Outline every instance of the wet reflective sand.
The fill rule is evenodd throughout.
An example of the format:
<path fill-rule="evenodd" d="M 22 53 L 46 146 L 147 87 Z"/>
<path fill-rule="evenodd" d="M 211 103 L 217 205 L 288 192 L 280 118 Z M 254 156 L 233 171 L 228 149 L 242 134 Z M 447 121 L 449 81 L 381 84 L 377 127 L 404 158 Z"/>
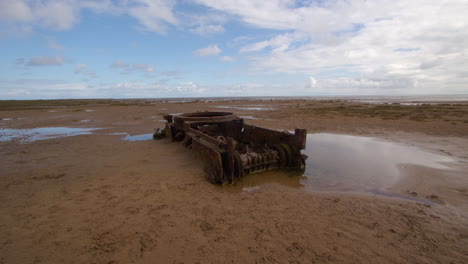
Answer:
<path fill-rule="evenodd" d="M 0 141 L 4 141 L 17 140 L 24 143 L 42 140 L 58 138 L 74 136 L 91 134 L 96 130 L 103 129 L 101 128 L 83 128 L 61 127 L 39 127 L 41 128 L 23 129 L 0 129 Z"/>

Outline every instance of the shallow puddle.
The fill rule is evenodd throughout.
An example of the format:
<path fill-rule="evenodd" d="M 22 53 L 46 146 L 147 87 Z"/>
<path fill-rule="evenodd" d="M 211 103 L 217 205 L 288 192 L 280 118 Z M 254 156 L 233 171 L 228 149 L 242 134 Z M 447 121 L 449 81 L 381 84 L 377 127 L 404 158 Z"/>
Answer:
<path fill-rule="evenodd" d="M 237 184 L 243 188 L 250 188 L 270 182 L 274 182 L 311 191 L 335 191 L 366 192 L 388 196 L 384 190 L 397 182 L 401 173 L 401 166 L 408 164 L 425 166 L 437 169 L 451 169 L 444 164 L 454 162 L 453 158 L 424 151 L 418 148 L 397 143 L 385 141 L 374 138 L 344 135 L 320 133 L 318 134 L 308 134 L 307 139 L 307 145 L 303 153 L 307 155 L 306 168 L 304 172 L 294 176 L 292 172 L 274 171 L 260 174 L 248 175 Z"/>
<path fill-rule="evenodd" d="M 215 108 L 232 109 L 246 110 L 261 111 L 275 110 L 276 109 L 269 107 L 264 106 L 266 105 L 246 105 L 244 106 L 214 106 Z"/>
<path fill-rule="evenodd" d="M 307 145 L 304 154 L 308 155 L 303 183 L 309 188 L 315 190 L 347 190 L 364 191 L 384 188 L 393 185 L 398 179 L 400 175 L 400 166 L 404 164 L 420 165 L 438 169 L 451 169 L 442 163 L 447 162 L 454 162 L 452 158 L 424 151 L 418 148 L 392 142 L 384 141 L 374 138 L 332 134 L 323 134 L 310 134 L 307 138 Z"/>
<path fill-rule="evenodd" d="M 121 137 L 121 140 L 128 141 L 140 141 L 153 140 L 153 135 L 152 133 L 148 134 L 130 135 L 129 133 L 123 132 L 118 132 L 114 133 L 110 133 L 106 135 L 116 135 L 123 136 L 125 137 Z"/>
<path fill-rule="evenodd" d="M 245 116 L 238 116 L 241 118 L 251 120 L 262 120 L 269 121 L 273 121 L 273 119 L 263 118 L 258 118 L 253 116 L 249 116 L 243 115 Z"/>
<path fill-rule="evenodd" d="M 132 135 L 128 135 L 122 138 L 122 140 L 129 141 L 138 141 L 153 140 L 153 134 L 151 133 L 149 134 Z"/>
<path fill-rule="evenodd" d="M 92 134 L 92 131 L 101 129 L 103 128 L 82 128 L 60 127 L 41 127 L 43 128 L 23 129 L 0 129 L 0 141 L 18 140 L 24 143 L 42 140 L 60 138 L 73 136 L 84 135 Z"/>
<path fill-rule="evenodd" d="M 129 134 L 125 132 L 114 132 L 116 133 L 111 133 L 105 135 L 124 135 L 128 136 Z"/>
<path fill-rule="evenodd" d="M 246 119 L 250 119 L 254 120 L 258 119 L 258 118 L 251 116 L 238 116 L 241 118 Z"/>
<path fill-rule="evenodd" d="M 259 118 L 252 116 L 239 116 L 240 118 L 254 120 L 272 120 L 270 119 L 265 119 Z"/>

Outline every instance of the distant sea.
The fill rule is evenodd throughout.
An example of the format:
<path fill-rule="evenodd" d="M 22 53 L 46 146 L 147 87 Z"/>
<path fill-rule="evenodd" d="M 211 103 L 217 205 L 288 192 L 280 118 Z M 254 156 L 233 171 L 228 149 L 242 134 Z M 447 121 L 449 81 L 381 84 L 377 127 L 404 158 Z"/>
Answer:
<path fill-rule="evenodd" d="M 457 95 L 416 95 L 394 96 L 389 96 L 385 95 L 379 96 L 292 96 L 288 97 L 276 96 L 278 97 L 272 96 L 236 97 L 212 97 L 202 98 L 204 97 L 196 98 L 164 98 L 146 99 L 149 100 L 166 101 L 172 103 L 180 103 L 198 101 L 214 102 L 233 101 L 248 101 L 261 100 L 265 101 L 284 100 L 339 100 L 363 103 L 380 104 L 396 104 L 409 105 L 432 104 L 459 103 L 468 103 L 468 94 L 459 94 Z"/>

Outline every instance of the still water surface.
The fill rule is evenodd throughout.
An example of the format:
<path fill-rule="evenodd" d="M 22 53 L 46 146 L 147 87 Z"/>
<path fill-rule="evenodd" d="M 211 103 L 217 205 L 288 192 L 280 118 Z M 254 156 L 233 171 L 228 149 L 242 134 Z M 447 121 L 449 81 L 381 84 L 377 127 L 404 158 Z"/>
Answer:
<path fill-rule="evenodd" d="M 265 183 L 275 182 L 312 191 L 342 191 L 379 193 L 396 183 L 401 175 L 401 166 L 405 164 L 421 165 L 437 169 L 450 169 L 446 163 L 454 162 L 453 158 L 425 151 L 419 148 L 369 137 L 365 137 L 324 133 L 308 134 L 306 148 L 303 153 L 307 155 L 306 168 L 304 172 L 293 172 L 275 171 L 245 176 L 238 185 L 250 192 L 254 186 L 260 186 Z"/>
<path fill-rule="evenodd" d="M 0 142 L 3 141 L 18 140 L 24 143 L 42 140 L 50 139 L 67 137 L 81 135 L 85 135 L 92 134 L 96 130 L 103 129 L 101 128 L 83 128 L 61 127 L 40 127 L 42 128 L 22 129 L 14 129 L 4 128 L 0 129 Z"/>
<path fill-rule="evenodd" d="M 128 135 L 124 137 L 123 136 L 122 140 L 129 141 L 138 141 L 153 140 L 153 134 L 151 133 L 147 134 L 131 135 L 126 134 Z"/>

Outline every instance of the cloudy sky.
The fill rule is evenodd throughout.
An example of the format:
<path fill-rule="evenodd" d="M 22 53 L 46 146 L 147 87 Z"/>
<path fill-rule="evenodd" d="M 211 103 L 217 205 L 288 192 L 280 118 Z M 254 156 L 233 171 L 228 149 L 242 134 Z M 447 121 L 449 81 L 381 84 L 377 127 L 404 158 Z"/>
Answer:
<path fill-rule="evenodd" d="M 210 96 L 263 96 L 364 95 L 441 94 L 468 93 L 468 0 L 394 0 L 390 1 L 368 0 L 298 0 L 192 0 L 0 0 L 0 99 L 81 98 L 203 97 Z"/>

